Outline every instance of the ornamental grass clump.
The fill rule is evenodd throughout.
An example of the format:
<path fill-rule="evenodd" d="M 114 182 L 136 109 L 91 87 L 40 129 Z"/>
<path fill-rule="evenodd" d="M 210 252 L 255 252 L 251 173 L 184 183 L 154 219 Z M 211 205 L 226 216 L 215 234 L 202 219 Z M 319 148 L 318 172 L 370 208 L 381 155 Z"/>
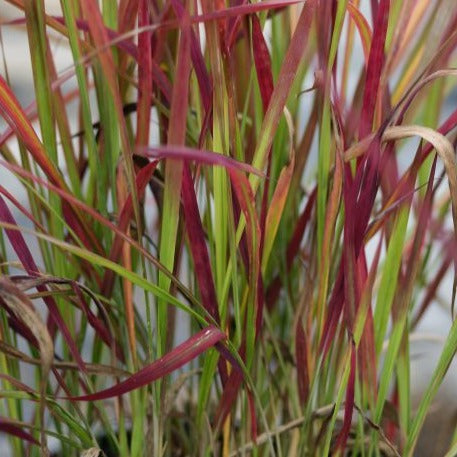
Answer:
<path fill-rule="evenodd" d="M 457 8 L 454 1 L 372 0 L 266 0 L 262 1 L 156 0 L 61 0 L 57 13 L 43 0 L 2 0 L 14 6 L 12 17 L 0 13 L 3 69 L 0 78 L 0 263 L 0 433 L 9 455 L 112 456 L 412 456 L 429 410 L 457 349 L 457 323 L 452 324 L 417 405 L 412 405 L 411 336 L 435 302 L 444 300 L 451 323 L 456 288 L 457 246 L 456 90 Z M 5 38 L 14 30 L 28 40 L 34 93 L 31 104 L 20 103 Z M 446 455 L 457 455 L 457 430 L 451 428 Z M 64 48 L 72 64 L 60 70 L 56 58 Z"/>

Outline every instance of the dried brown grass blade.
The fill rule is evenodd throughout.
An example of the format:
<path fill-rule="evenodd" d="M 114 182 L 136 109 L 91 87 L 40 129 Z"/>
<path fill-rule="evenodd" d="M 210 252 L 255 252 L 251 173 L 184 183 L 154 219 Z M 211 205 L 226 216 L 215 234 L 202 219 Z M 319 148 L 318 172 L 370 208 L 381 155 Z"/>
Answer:
<path fill-rule="evenodd" d="M 46 442 L 47 442 L 44 427 L 44 416 L 46 388 L 48 376 L 52 365 L 54 354 L 54 349 L 53 342 L 46 326 L 37 312 L 32 302 L 9 278 L 4 276 L 0 278 L 0 297 L 12 313 L 27 326 L 36 338 L 39 347 L 42 371 L 41 375 L 40 396 L 40 415 L 42 427 L 41 432 L 41 452 L 43 456 L 49 455 Z"/>

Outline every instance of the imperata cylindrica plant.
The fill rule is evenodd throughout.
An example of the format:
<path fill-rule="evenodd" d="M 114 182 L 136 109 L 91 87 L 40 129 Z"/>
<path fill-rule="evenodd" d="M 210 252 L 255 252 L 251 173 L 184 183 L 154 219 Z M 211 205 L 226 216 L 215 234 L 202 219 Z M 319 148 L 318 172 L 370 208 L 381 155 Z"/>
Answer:
<path fill-rule="evenodd" d="M 452 361 L 457 348 L 454 306 L 457 281 L 456 53 L 457 45 L 457 5 L 454 0 L 0 0 L 0 454 L 7 456 L 233 457 L 238 456 L 455 456 L 457 449 Z"/>

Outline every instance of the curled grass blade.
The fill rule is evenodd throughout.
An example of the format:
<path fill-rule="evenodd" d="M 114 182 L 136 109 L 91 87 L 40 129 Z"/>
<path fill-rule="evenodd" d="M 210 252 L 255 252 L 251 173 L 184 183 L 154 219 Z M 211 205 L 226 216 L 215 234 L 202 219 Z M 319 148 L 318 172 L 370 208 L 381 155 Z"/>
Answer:
<path fill-rule="evenodd" d="M 225 334 L 217 328 L 213 326 L 208 326 L 187 340 L 159 359 L 140 370 L 127 379 L 107 389 L 91 394 L 72 398 L 73 401 L 96 401 L 122 395 L 129 392 L 151 383 L 171 373 L 184 365 L 219 342 L 225 339 Z"/>

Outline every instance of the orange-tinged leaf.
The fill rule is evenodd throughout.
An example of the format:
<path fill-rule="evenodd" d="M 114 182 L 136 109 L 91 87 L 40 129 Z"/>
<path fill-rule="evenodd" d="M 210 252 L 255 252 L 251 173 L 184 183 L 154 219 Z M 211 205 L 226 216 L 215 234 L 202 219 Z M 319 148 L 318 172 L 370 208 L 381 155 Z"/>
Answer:
<path fill-rule="evenodd" d="M 365 61 L 365 67 L 369 66 L 368 65 L 369 56 L 372 37 L 372 31 L 370 26 L 366 18 L 360 11 L 352 2 L 348 2 L 347 7 L 349 13 L 351 18 L 359 31 L 359 35 L 361 40 L 364 53 Z"/>
<path fill-rule="evenodd" d="M 31 153 L 34 159 L 50 180 L 61 188 L 65 188 L 65 184 L 61 175 L 59 172 L 48 158 L 44 146 L 39 139 L 37 135 L 14 94 L 8 86 L 4 78 L 0 74 L 0 113 L 2 116 Z"/>
<path fill-rule="evenodd" d="M 127 278 L 123 278 L 123 283 L 124 305 L 130 349 L 134 366 L 136 366 L 136 338 L 134 317 L 133 288 L 132 283 Z M 125 205 L 129 195 L 127 187 L 127 183 L 124 171 L 123 161 L 121 161 L 117 171 L 117 191 L 118 207 L 123 208 Z M 131 247 L 125 240 L 122 244 L 122 264 L 127 270 L 132 270 Z M 129 233 L 129 229 L 127 227 L 127 233 Z"/>
<path fill-rule="evenodd" d="M 281 219 L 286 201 L 295 166 L 295 157 L 293 149 L 291 147 L 290 160 L 288 165 L 281 170 L 277 185 L 273 194 L 266 217 L 265 230 L 265 234 L 262 257 L 262 272 L 265 273 L 265 272 Z"/>

